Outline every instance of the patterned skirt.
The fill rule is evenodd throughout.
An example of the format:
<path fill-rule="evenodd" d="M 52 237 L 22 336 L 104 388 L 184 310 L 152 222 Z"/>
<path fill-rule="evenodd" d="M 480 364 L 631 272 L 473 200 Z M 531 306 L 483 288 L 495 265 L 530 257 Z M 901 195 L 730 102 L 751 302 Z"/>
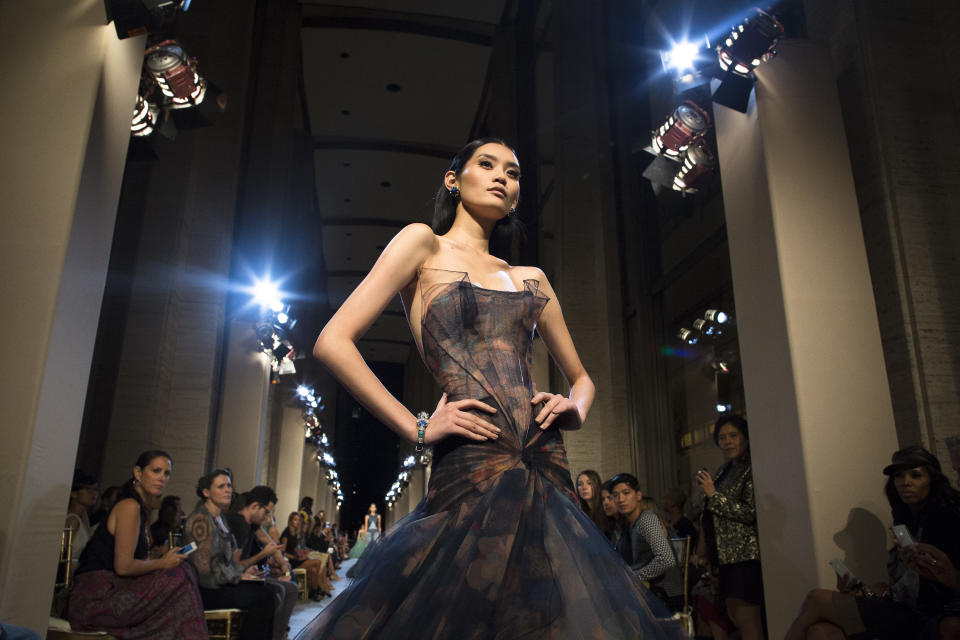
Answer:
<path fill-rule="evenodd" d="M 105 631 L 118 638 L 153 640 L 206 640 L 208 636 L 201 599 L 194 574 L 189 564 L 184 563 L 177 567 L 156 571 L 140 576 L 122 577 L 105 570 L 87 572 L 77 575 L 69 599 L 67 617 L 73 629 L 79 631 Z"/>

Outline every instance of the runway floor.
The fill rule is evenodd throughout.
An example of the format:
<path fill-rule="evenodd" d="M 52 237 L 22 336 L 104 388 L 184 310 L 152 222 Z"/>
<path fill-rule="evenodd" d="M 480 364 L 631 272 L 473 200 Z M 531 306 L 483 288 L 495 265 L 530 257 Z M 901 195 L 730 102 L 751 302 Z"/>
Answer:
<path fill-rule="evenodd" d="M 334 591 L 332 597 L 325 598 L 321 601 L 317 602 L 312 601 L 300 602 L 296 605 L 290 620 L 290 630 L 287 636 L 292 640 L 308 640 L 306 631 L 310 625 L 333 599 L 337 597 L 352 581 L 346 574 L 356 561 L 356 559 L 348 559 L 341 564 L 338 573 L 343 579 L 339 581 L 333 582 Z"/>

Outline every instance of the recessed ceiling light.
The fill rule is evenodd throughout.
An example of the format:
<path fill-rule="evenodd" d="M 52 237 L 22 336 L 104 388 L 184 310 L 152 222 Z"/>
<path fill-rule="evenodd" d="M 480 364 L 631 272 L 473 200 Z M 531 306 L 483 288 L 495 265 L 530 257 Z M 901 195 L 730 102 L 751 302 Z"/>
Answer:
<path fill-rule="evenodd" d="M 396 93 L 401 91 L 401 87 L 399 84 L 395 83 L 390 83 L 386 85 L 386 90 L 390 92 Z"/>
<path fill-rule="evenodd" d="M 392 183 L 388 181 L 381 181 L 380 184 L 381 188 L 382 187 L 388 188 L 392 186 Z"/>
<path fill-rule="evenodd" d="M 340 53 L 340 56 L 342 59 L 346 59 L 350 57 L 350 53 L 346 51 L 344 51 Z"/>
<path fill-rule="evenodd" d="M 347 109 L 343 109 L 341 112 L 342 115 L 346 116 L 350 115 L 351 111 Z"/>
<path fill-rule="evenodd" d="M 350 203 L 352 201 L 351 198 L 344 198 L 344 202 L 346 203 Z"/>
<path fill-rule="evenodd" d="M 352 237 L 352 232 L 346 232 L 345 235 L 347 237 Z"/>
<path fill-rule="evenodd" d="M 352 165 L 352 163 L 350 162 L 343 162 L 342 165 L 344 167 L 351 167 Z"/>

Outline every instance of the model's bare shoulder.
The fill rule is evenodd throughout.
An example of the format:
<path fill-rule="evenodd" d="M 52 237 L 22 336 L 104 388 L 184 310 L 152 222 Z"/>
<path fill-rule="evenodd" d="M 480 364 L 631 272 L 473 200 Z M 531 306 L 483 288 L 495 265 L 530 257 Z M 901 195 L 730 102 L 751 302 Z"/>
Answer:
<path fill-rule="evenodd" d="M 418 246 L 424 249 L 435 251 L 439 246 L 439 242 L 438 238 L 430 226 L 423 223 L 411 223 L 403 228 L 395 237 L 393 241 L 402 240 L 412 246 Z"/>
<path fill-rule="evenodd" d="M 540 268 L 532 266 L 515 266 L 511 268 L 511 276 L 514 281 L 522 283 L 523 281 L 530 280 L 536 280 L 540 282 L 541 286 L 548 283 L 545 273 Z"/>

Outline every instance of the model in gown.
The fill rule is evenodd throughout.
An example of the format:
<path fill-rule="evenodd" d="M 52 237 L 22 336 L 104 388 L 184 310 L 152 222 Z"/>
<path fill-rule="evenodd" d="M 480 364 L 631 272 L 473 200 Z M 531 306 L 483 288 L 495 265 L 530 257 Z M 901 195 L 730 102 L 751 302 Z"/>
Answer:
<path fill-rule="evenodd" d="M 433 229 L 419 223 L 406 227 L 389 244 L 367 277 L 343 304 L 319 336 L 314 353 L 364 406 L 408 441 L 417 442 L 416 418 L 383 387 L 361 358 L 355 343 L 399 291 L 420 353 L 444 393 L 424 433 L 424 444 L 434 448 L 432 473 L 426 498 L 407 516 L 393 526 L 365 554 L 352 585 L 327 607 L 313 628 L 316 640 L 371 639 L 679 638 L 682 632 L 656 598 L 634 583 L 631 571 L 577 504 L 560 429 L 579 429 L 596 392 L 578 357 L 554 293 L 542 270 L 512 266 L 488 253 L 491 235 L 516 224 L 514 211 L 519 193 L 520 168 L 514 152 L 500 140 L 482 138 L 467 145 L 454 159 L 438 197 Z M 536 391 L 531 375 L 532 343 L 535 328 L 570 383 L 569 396 Z"/>

